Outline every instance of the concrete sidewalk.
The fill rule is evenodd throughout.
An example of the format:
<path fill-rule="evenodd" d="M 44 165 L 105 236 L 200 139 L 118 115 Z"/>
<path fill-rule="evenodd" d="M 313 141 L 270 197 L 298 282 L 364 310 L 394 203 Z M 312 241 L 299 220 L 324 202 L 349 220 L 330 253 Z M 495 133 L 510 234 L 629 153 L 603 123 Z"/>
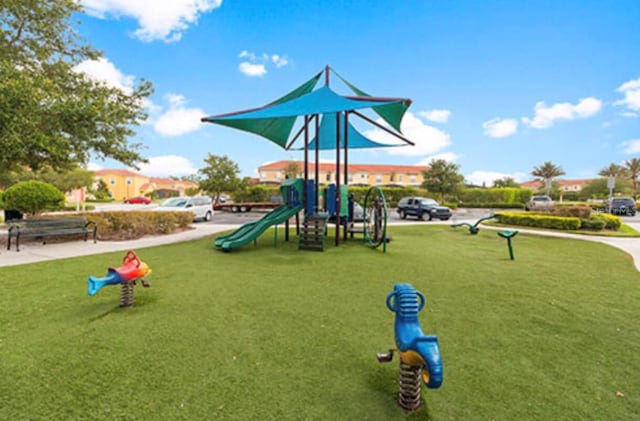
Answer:
<path fill-rule="evenodd" d="M 137 240 L 125 241 L 99 241 L 96 245 L 91 242 L 74 241 L 42 245 L 38 242 L 30 242 L 21 247 L 21 252 L 16 252 L 13 246 L 11 250 L 0 250 L 0 266 L 10 266 L 80 256 L 141 248 L 192 240 L 215 234 L 220 232 L 237 228 L 239 224 L 228 224 L 202 223 L 193 225 L 194 229 L 189 230 L 174 234 L 141 238 Z M 604 243 L 622 250 L 632 256 L 636 269 L 640 272 L 640 238 L 629 238 L 609 237 L 582 235 L 545 231 L 518 229 L 519 232 L 535 235 L 549 236 Z M 504 228 L 482 225 L 483 229 L 501 230 Z M 455 222 L 474 222 L 460 219 Z M 451 224 L 448 222 L 433 222 L 440 224 Z M 635 230 L 640 227 L 634 226 Z"/>
<path fill-rule="evenodd" d="M 15 252 L 15 245 L 12 244 L 11 250 L 0 249 L 0 266 L 11 266 L 58 259 L 134 249 L 198 239 L 224 231 L 237 228 L 238 225 L 231 225 L 206 223 L 192 224 L 193 229 L 188 230 L 173 234 L 148 237 L 127 241 L 98 241 L 95 245 L 90 239 L 86 242 L 81 241 L 73 241 L 48 244 L 44 245 L 40 242 L 29 242 L 21 245 L 20 252 Z"/>

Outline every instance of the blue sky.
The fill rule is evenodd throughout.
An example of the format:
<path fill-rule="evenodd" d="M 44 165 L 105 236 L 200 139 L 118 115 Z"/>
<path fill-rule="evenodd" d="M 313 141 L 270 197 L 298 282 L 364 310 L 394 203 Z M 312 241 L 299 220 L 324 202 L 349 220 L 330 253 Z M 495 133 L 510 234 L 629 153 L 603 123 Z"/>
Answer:
<path fill-rule="evenodd" d="M 469 182 L 490 184 L 493 180 L 507 175 L 524 182 L 534 167 L 550 160 L 564 169 L 568 178 L 590 178 L 607 165 L 640 156 L 640 2 L 636 0 L 560 1 L 462 1 L 450 2 L 419 0 L 392 1 L 362 0 L 324 1 L 265 0 L 256 1 L 208 0 L 81 0 L 85 7 L 78 32 L 105 54 L 101 61 L 80 63 L 77 70 L 126 90 L 141 77 L 154 82 L 155 92 L 147 105 L 150 116 L 132 141 L 143 142 L 150 163 L 141 167 L 143 174 L 156 176 L 187 175 L 201 167 L 207 154 L 226 155 L 240 165 L 242 175 L 255 176 L 257 167 L 271 161 L 302 158 L 301 152 L 289 152 L 258 136 L 215 125 L 200 123 L 200 117 L 264 105 L 301 84 L 328 64 L 349 81 L 372 95 L 412 98 L 413 104 L 403 122 L 403 131 L 417 146 L 350 152 L 350 163 L 425 165 L 434 157 L 456 162 Z M 117 162 L 93 160 L 90 168 L 123 168 Z M 358 128 L 377 140 L 383 134 L 364 124 Z M 337 80 L 331 84 L 340 94 L 348 91 Z M 326 153 L 322 160 L 334 160 L 333 153 Z"/>

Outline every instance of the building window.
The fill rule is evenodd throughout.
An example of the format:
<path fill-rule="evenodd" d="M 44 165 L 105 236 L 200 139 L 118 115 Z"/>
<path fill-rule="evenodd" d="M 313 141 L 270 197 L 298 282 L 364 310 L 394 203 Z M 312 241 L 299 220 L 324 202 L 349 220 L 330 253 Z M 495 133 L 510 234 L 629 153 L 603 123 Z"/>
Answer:
<path fill-rule="evenodd" d="M 331 172 L 327 172 L 326 175 L 326 181 L 331 181 L 332 172 L 331 174 Z"/>
<path fill-rule="evenodd" d="M 382 175 L 380 174 L 376 174 L 376 183 L 381 183 L 382 181 Z"/>
<path fill-rule="evenodd" d="M 111 177 L 110 179 L 110 183 L 111 185 L 115 185 L 116 182 L 114 177 Z"/>
<path fill-rule="evenodd" d="M 349 174 L 348 178 L 348 182 L 351 183 L 353 182 L 353 175 Z"/>
<path fill-rule="evenodd" d="M 410 183 L 415 184 L 416 182 L 416 176 L 414 175 L 410 175 Z"/>
<path fill-rule="evenodd" d="M 362 179 L 366 179 L 368 178 L 366 173 L 361 173 L 360 178 Z"/>
<path fill-rule="evenodd" d="M 401 183 L 403 182 L 403 175 L 398 175 L 398 182 Z"/>
<path fill-rule="evenodd" d="M 280 173 L 276 173 L 276 180 L 279 181 L 282 179 L 282 174 Z"/>

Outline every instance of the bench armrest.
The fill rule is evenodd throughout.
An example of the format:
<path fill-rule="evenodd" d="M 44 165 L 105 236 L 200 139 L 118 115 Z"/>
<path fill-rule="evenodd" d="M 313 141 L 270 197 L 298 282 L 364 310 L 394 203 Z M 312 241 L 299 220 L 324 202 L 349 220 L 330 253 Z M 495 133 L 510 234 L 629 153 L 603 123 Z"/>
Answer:
<path fill-rule="evenodd" d="M 92 221 L 90 220 L 85 223 L 85 228 L 90 228 L 88 227 L 93 226 L 95 228 L 97 228 L 97 225 L 95 221 Z"/>

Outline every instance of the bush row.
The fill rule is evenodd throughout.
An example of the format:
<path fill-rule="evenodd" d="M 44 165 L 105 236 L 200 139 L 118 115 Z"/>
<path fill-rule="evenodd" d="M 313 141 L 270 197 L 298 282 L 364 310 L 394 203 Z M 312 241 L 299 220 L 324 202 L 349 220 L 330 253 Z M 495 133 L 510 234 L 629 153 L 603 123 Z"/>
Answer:
<path fill-rule="evenodd" d="M 101 240 L 126 240 L 137 239 L 149 235 L 158 235 L 169 234 L 176 231 L 187 229 L 193 220 L 194 215 L 189 212 L 168 212 L 128 211 L 114 211 L 108 212 L 104 212 L 78 213 L 77 215 L 85 216 L 87 219 L 96 223 L 98 228 L 98 238 Z"/>
<path fill-rule="evenodd" d="M 550 215 L 527 213 L 502 212 L 496 214 L 496 219 L 498 222 L 510 225 L 526 226 L 530 227 L 547 228 L 563 230 L 578 230 L 581 226 L 581 219 L 576 217 L 562 217 Z"/>
<path fill-rule="evenodd" d="M 501 212 L 496 215 L 496 220 L 501 223 L 512 225 L 524 226 L 565 230 L 575 230 L 582 229 L 595 230 L 599 231 L 605 229 L 616 231 L 620 229 L 622 222 L 620 218 L 614 215 L 602 214 L 588 215 L 584 217 L 568 214 L 564 216 L 555 215 L 551 213 L 523 213 Z M 576 211 L 574 212 L 584 215 L 584 211 Z"/>
<path fill-rule="evenodd" d="M 477 204 L 484 203 L 489 204 L 493 203 L 510 204 L 523 204 L 530 200 L 533 192 L 527 188 L 511 188 L 473 188 L 463 189 L 459 194 L 459 201 L 465 203 L 472 203 Z"/>

